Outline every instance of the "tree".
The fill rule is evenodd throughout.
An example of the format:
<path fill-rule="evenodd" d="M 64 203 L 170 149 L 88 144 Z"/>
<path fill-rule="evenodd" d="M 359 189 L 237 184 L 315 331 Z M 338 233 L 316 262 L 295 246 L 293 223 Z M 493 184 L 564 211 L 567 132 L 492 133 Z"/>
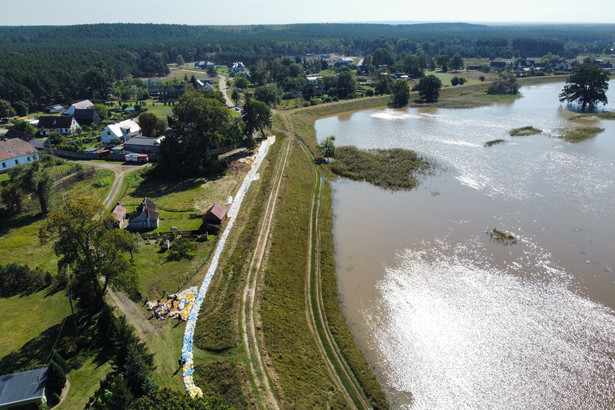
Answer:
<path fill-rule="evenodd" d="M 239 93 L 237 88 L 234 88 L 231 94 L 231 99 L 236 103 L 234 104 L 238 104 L 239 100 Z"/>
<path fill-rule="evenodd" d="M 248 87 L 248 83 L 247 79 L 243 76 L 240 76 L 236 78 L 234 84 L 237 88 L 242 89 L 244 89 Z"/>
<path fill-rule="evenodd" d="M 434 75 L 428 75 L 428 76 L 421 78 L 415 88 L 415 90 L 419 92 L 419 96 L 423 101 L 428 103 L 437 101 L 439 97 L 440 90 L 442 86 L 442 83 L 440 79 Z"/>
<path fill-rule="evenodd" d="M 37 128 L 28 122 L 24 120 L 15 120 L 11 123 L 13 124 L 13 129 L 27 133 L 32 136 L 36 135 L 38 131 Z"/>
<path fill-rule="evenodd" d="M 176 64 L 180 67 L 184 65 L 185 63 L 183 56 L 180 54 L 178 54 L 176 58 Z"/>
<path fill-rule="evenodd" d="M 157 170 L 161 175 L 188 176 L 203 175 L 212 170 L 211 166 L 216 164 L 209 152 L 215 148 L 233 145 L 241 141 L 243 133 L 241 118 L 233 118 L 220 92 L 208 90 L 187 91 L 178 101 L 173 108 L 172 122 L 178 129 L 180 141 L 174 138 L 168 137 L 161 143 Z M 177 167 L 177 163 L 182 163 L 182 167 Z"/>
<path fill-rule="evenodd" d="M 390 94 L 392 91 L 393 81 L 390 76 L 386 73 L 377 73 L 377 79 L 375 89 L 376 94 Z"/>
<path fill-rule="evenodd" d="M 269 84 L 261 87 L 258 87 L 255 91 L 255 99 L 263 102 L 271 106 L 277 103 L 279 99 L 279 95 L 278 88 L 273 84 Z"/>
<path fill-rule="evenodd" d="M 197 247 L 197 243 L 186 238 L 180 238 L 173 241 L 171 248 L 169 250 L 168 260 L 174 260 L 178 261 L 184 259 L 192 260 L 194 257 L 194 253 Z"/>
<path fill-rule="evenodd" d="M 60 257 L 58 264 L 58 272 L 65 272 L 70 267 L 74 279 L 73 288 L 85 306 L 94 308 L 101 304 L 108 285 L 116 286 L 134 294 L 136 290 L 136 274 L 125 254 L 136 251 L 136 243 L 132 235 L 127 231 L 111 228 L 116 222 L 115 218 L 99 201 L 89 198 L 69 198 L 61 210 L 50 213 L 39 231 L 39 237 L 42 244 L 53 242 L 54 253 Z"/>
<path fill-rule="evenodd" d="M 101 119 L 107 119 L 109 115 L 109 111 L 107 107 L 103 104 L 95 104 L 94 107 L 98 114 Z"/>
<path fill-rule="evenodd" d="M 463 69 L 464 63 L 463 59 L 462 58 L 459 54 L 455 54 L 450 60 L 448 65 L 452 70 L 457 71 Z"/>
<path fill-rule="evenodd" d="M 583 112 L 588 105 L 591 110 L 598 103 L 608 104 L 606 93 L 608 89 L 608 83 L 609 77 L 608 73 L 598 66 L 591 64 L 583 63 L 574 68 L 559 96 L 560 102 L 566 101 L 570 103 L 577 101 L 582 107 Z"/>
<path fill-rule="evenodd" d="M 5 216 L 11 217 L 20 214 L 23 208 L 23 204 L 25 199 L 25 194 L 21 188 L 14 183 L 9 183 L 8 185 L 0 188 L 0 203 L 4 210 Z"/>
<path fill-rule="evenodd" d="M 337 94 L 339 98 L 353 98 L 357 83 L 351 71 L 344 71 L 339 74 L 337 81 Z"/>
<path fill-rule="evenodd" d="M 265 103 L 249 98 L 243 108 L 242 118 L 245 125 L 244 134 L 250 138 L 256 130 L 260 131 L 261 135 L 264 136 L 263 128 L 268 128 L 272 126 L 271 112 L 270 108 Z"/>
<path fill-rule="evenodd" d="M 39 161 L 28 164 L 20 165 L 9 170 L 9 174 L 12 181 L 19 187 L 25 191 L 33 193 L 38 197 L 41 211 L 45 216 L 48 213 L 50 200 L 50 196 L 52 181 L 49 170 Z"/>
<path fill-rule="evenodd" d="M 448 65 L 451 57 L 448 55 L 441 55 L 436 58 L 436 60 L 438 65 L 442 68 L 442 72 L 447 72 L 448 70 Z"/>
<path fill-rule="evenodd" d="M 63 140 L 63 138 L 61 134 L 55 131 L 52 131 L 49 135 L 48 139 L 49 143 L 53 146 L 57 145 L 62 144 Z"/>
<path fill-rule="evenodd" d="M 488 94 L 497 95 L 511 94 L 513 95 L 518 93 L 518 85 L 516 77 L 513 74 L 504 72 L 501 76 L 492 83 L 490 85 L 487 91 Z"/>
<path fill-rule="evenodd" d="M 11 106 L 10 102 L 2 99 L 0 99 L 0 117 L 12 117 L 16 115 L 16 113 L 12 106 Z"/>
<path fill-rule="evenodd" d="M 410 89 L 407 82 L 403 80 L 399 79 L 394 82 L 392 89 L 393 95 L 393 105 L 396 107 L 403 107 L 407 105 L 409 101 L 410 95 Z"/>
<path fill-rule="evenodd" d="M 330 136 L 326 138 L 319 144 L 319 148 L 322 154 L 325 158 L 331 158 L 335 157 L 335 147 L 334 143 L 335 139 L 335 136 Z"/>
<path fill-rule="evenodd" d="M 146 137 L 155 137 L 157 133 L 158 117 L 154 113 L 144 112 L 139 115 L 138 120 L 139 126 L 141 127 L 143 135 Z"/>

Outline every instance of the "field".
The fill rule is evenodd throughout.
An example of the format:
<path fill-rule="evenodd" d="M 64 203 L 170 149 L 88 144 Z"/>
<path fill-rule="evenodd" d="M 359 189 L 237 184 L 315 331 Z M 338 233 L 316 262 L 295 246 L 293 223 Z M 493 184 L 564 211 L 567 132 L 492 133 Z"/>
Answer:
<path fill-rule="evenodd" d="M 5 370 L 17 370 L 32 364 L 44 363 L 57 334 L 62 331 L 61 343 L 73 330 L 72 320 L 68 320 L 69 306 L 65 291 L 54 292 L 46 289 L 31 295 L 0 298 L 0 310 L 6 314 L 0 324 L 0 362 Z M 126 175 L 121 199 L 134 207 L 147 195 L 158 204 L 163 220 L 159 230 L 168 231 L 172 225 L 182 229 L 197 229 L 202 221 L 190 215 L 201 215 L 214 202 L 225 203 L 227 197 L 234 194 L 247 168 L 239 166 L 214 180 L 197 179 L 180 182 L 182 183 L 145 180 L 139 171 Z M 218 238 L 210 234 L 208 241 L 200 242 L 193 258 L 169 262 L 166 253 L 161 253 L 158 246 L 141 241 L 135 260 L 141 294 L 145 298 L 157 299 L 169 293 L 200 283 L 211 252 Z M 177 372 L 184 326 L 174 321 L 148 320 L 151 315 L 142 304 L 135 304 L 120 297 L 125 304 L 133 307 L 132 318 L 140 321 L 139 333 L 155 356 L 155 380 L 160 386 L 183 390 L 181 372 Z M 33 211 L 3 223 L 0 227 L 0 260 L 4 263 L 13 262 L 38 266 L 55 274 L 57 259 L 49 245 L 40 246 L 37 232 L 45 219 L 36 210 L 36 199 L 31 199 Z M 72 388 L 61 408 L 81 408 L 98 386 L 98 382 L 111 368 L 102 349 L 89 349 L 79 354 L 76 364 L 68 374 Z M 93 175 L 81 174 L 73 176 L 53 188 L 53 207 L 60 207 L 64 197 L 88 196 L 102 200 L 107 196 L 113 180 L 112 171 L 99 169 Z M 62 177 L 72 168 L 71 163 L 57 167 Z"/>

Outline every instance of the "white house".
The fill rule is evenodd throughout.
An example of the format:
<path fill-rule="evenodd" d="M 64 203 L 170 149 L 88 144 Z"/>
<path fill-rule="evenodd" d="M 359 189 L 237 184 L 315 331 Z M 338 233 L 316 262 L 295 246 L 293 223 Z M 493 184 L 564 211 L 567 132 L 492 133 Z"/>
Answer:
<path fill-rule="evenodd" d="M 235 62 L 230 66 L 228 68 L 228 72 L 234 72 L 232 73 L 241 72 L 247 71 L 245 65 L 241 62 Z"/>
<path fill-rule="evenodd" d="M 78 102 L 71 105 L 68 110 L 63 113 L 65 115 L 74 115 L 75 110 L 78 109 L 92 109 L 94 105 L 90 100 L 84 100 Z"/>
<path fill-rule="evenodd" d="M 109 144 L 113 139 L 118 139 L 124 142 L 134 137 L 142 137 L 141 129 L 137 123 L 133 119 L 129 119 L 113 124 L 109 124 L 105 129 L 101 135 L 101 142 L 104 144 Z"/>
<path fill-rule="evenodd" d="M 66 135 L 74 133 L 79 129 L 79 125 L 73 116 L 67 115 L 63 115 L 59 116 L 43 116 L 39 117 L 39 121 L 37 127 L 41 136 L 48 136 L 52 132 L 57 132 L 63 135 Z"/>
<path fill-rule="evenodd" d="M 7 139 L 0 141 L 0 173 L 6 172 L 10 169 L 22 164 L 30 163 L 39 159 L 39 155 L 37 149 L 30 143 L 18 138 L 14 138 L 12 139 Z"/>

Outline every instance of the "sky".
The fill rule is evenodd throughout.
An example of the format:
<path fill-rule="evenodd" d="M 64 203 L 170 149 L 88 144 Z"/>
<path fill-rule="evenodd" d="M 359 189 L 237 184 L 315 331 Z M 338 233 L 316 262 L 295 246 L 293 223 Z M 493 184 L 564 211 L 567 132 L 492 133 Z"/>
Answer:
<path fill-rule="evenodd" d="M 399 0 L 314 0 L 304 1 L 282 0 L 243 0 L 227 1 L 195 0 L 66 0 L 55 2 L 45 0 L 1 0 L 0 25 L 67 25 L 97 23 L 160 23 L 198 25 L 229 25 L 358 22 L 406 22 L 410 23 L 429 22 L 510 23 L 615 23 L 615 0 L 518 0 L 505 2 L 500 0 L 439 0 L 435 1 Z"/>

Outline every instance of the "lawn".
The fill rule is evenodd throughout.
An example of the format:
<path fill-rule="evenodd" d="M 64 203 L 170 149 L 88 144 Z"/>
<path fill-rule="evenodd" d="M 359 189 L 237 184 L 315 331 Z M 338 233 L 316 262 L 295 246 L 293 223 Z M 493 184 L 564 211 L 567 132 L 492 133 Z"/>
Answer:
<path fill-rule="evenodd" d="M 25 343 L 38 336 L 42 332 L 52 326 L 59 324 L 70 311 L 68 300 L 64 291 L 49 295 L 48 289 L 29 295 L 18 295 L 6 298 L 0 298 L 0 312 L 2 312 L 2 319 L 0 323 L 0 359 L 13 351 L 21 349 Z"/>

